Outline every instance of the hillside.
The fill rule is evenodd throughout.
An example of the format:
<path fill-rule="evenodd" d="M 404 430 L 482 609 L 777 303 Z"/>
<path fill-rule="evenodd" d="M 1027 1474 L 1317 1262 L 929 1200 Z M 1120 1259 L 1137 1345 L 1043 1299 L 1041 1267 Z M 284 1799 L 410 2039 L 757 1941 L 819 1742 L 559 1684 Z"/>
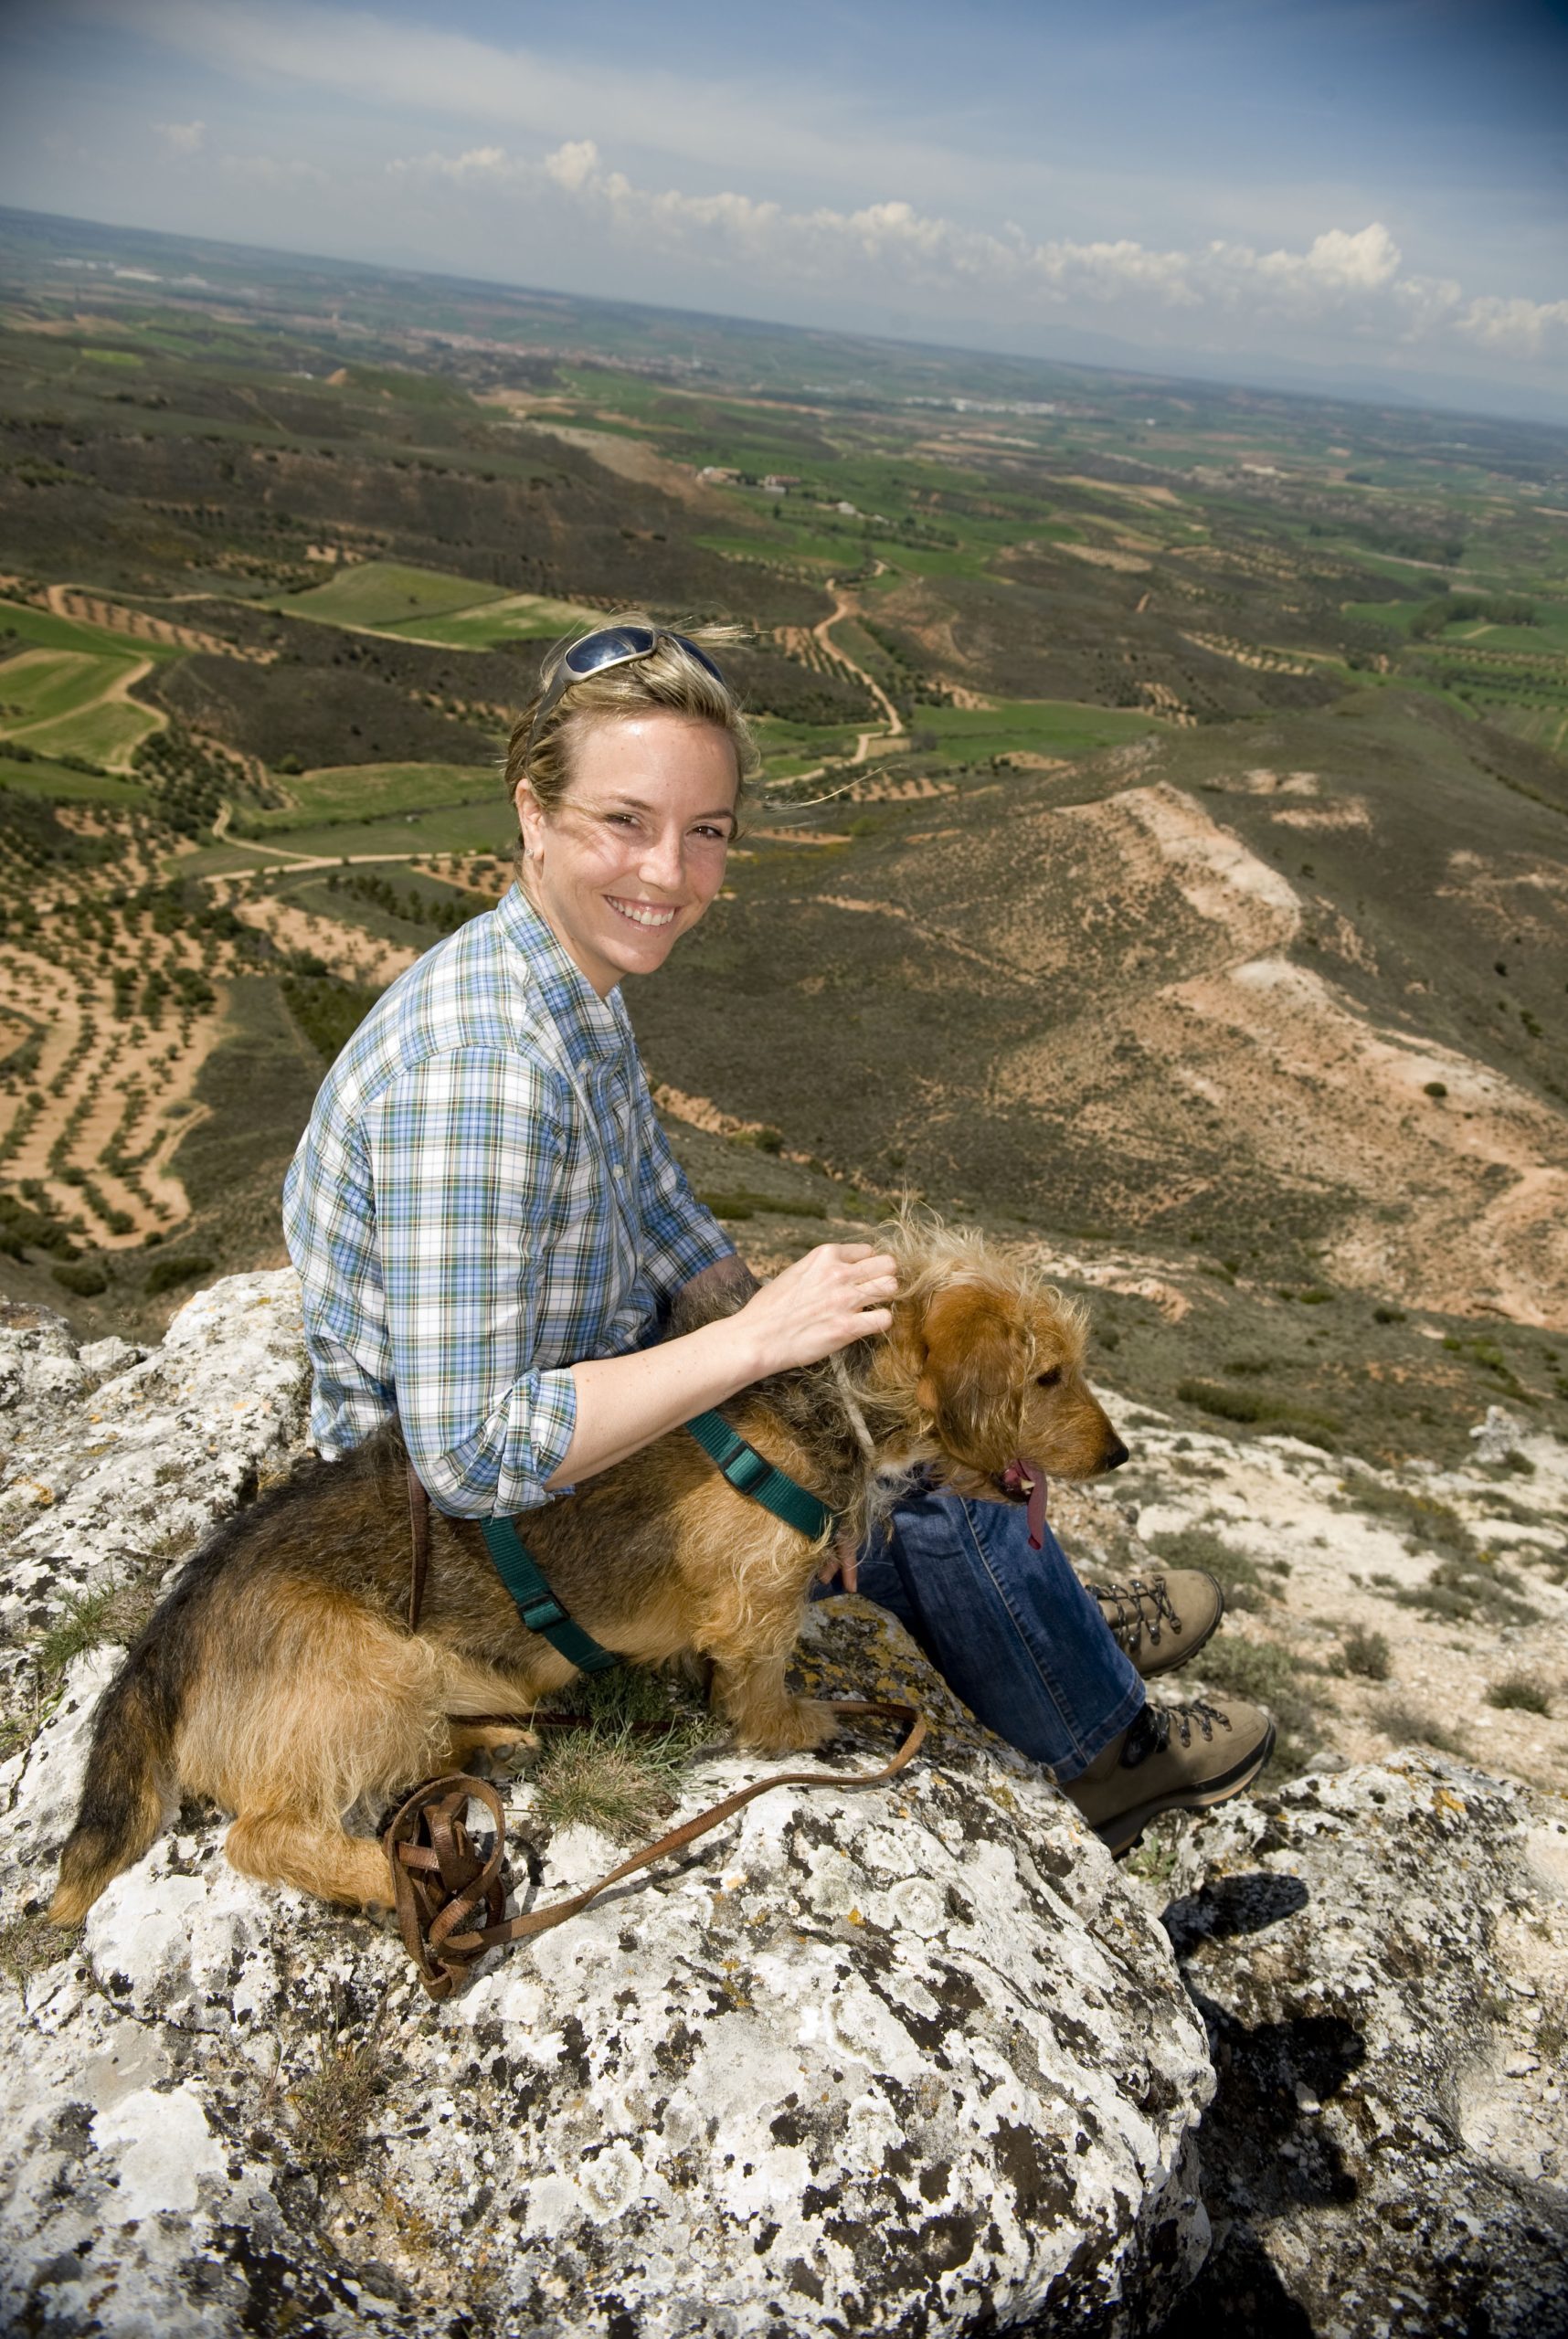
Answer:
<path fill-rule="evenodd" d="M 763 1218 L 779 1257 L 906 1191 L 1060 1254 L 1146 1395 L 1197 1422 L 1283 1420 L 1371 1457 L 1450 1456 L 1494 1396 L 1561 1422 L 1567 1317 L 1563 826 L 1568 809 L 1568 435 L 695 320 L 277 258 L 0 215 L 0 517 L 12 563 L 0 622 L 0 826 L 5 833 L 0 1233 L 15 1296 L 69 1305 L 85 1329 L 152 1328 L 202 1275 L 277 1260 L 277 1185 L 323 1066 L 383 983 L 506 884 L 510 828 L 494 767 L 544 640 L 615 601 L 740 618 L 751 640 L 733 660 L 768 757 L 725 899 L 633 1011 L 679 1147 L 737 1229 Z"/>

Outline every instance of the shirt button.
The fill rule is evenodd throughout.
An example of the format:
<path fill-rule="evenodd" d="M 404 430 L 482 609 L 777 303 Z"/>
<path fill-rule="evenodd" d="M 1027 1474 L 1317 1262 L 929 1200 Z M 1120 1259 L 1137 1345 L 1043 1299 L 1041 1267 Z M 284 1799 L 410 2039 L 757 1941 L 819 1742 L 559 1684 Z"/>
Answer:
<path fill-rule="evenodd" d="M 616 1180 L 620 1181 L 624 1180 L 626 1172 L 621 1165 L 617 1164 L 612 1167 L 612 1175 Z"/>

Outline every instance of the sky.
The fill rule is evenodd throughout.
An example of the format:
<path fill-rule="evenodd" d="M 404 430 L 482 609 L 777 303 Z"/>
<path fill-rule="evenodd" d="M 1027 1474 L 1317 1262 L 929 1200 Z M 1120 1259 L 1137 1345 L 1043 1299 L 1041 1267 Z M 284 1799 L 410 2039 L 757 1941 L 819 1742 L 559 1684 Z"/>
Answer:
<path fill-rule="evenodd" d="M 525 0 L 0 0 L 0 203 L 86 218 L 680 308 L 1165 371 L 1409 396 L 1568 420 L 1568 0 L 790 0 L 787 6 L 694 0 L 546 7 Z"/>

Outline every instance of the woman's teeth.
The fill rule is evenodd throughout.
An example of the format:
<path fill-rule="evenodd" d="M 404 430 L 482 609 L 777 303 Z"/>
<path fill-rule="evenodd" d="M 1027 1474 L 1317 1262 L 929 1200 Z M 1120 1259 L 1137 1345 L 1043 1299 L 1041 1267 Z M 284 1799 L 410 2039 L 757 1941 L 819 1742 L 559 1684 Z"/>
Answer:
<path fill-rule="evenodd" d="M 606 897 L 614 910 L 630 922 L 647 927 L 662 927 L 673 922 L 676 915 L 675 908 L 618 900 L 613 897 Z"/>

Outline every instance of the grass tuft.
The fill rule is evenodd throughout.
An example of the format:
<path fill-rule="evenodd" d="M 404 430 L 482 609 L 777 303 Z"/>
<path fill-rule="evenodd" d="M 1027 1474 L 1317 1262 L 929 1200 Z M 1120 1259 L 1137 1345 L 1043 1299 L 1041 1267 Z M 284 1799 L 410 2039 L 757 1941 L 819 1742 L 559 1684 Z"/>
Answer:
<path fill-rule="evenodd" d="M 1495 1709 L 1531 1713 L 1550 1719 L 1551 1706 L 1549 1693 L 1544 1684 L 1533 1676 L 1515 1674 L 1491 1684 L 1487 1690 L 1487 1702 Z"/>
<path fill-rule="evenodd" d="M 387 2084 L 380 2048 L 373 2039 L 352 2045 L 337 2041 L 328 2048 L 318 2068 L 290 2096 L 300 2157 L 305 2165 L 320 2173 L 339 2172 L 357 2158 L 364 2145 L 370 2112 Z"/>
<path fill-rule="evenodd" d="M 532 1777 L 536 1810 L 551 1828 L 586 1824 L 620 1841 L 632 1840 L 673 1808 L 683 1767 L 720 1735 L 710 1713 L 686 1685 L 644 1667 L 626 1666 L 578 1680 L 564 1696 L 580 1727 L 548 1732 Z"/>
<path fill-rule="evenodd" d="M 0 1925 L 0 1970 L 22 1991 L 28 1981 L 70 1954 L 80 1937 L 80 1927 L 62 1928 L 50 1923 L 42 1909 L 15 1916 Z"/>
<path fill-rule="evenodd" d="M 114 1588 L 107 1587 L 98 1591 L 70 1595 L 55 1622 L 39 1635 L 35 1645 L 35 1658 L 41 1675 L 51 1680 L 62 1674 L 78 1656 L 98 1645 L 105 1636 L 116 1593 Z"/>

